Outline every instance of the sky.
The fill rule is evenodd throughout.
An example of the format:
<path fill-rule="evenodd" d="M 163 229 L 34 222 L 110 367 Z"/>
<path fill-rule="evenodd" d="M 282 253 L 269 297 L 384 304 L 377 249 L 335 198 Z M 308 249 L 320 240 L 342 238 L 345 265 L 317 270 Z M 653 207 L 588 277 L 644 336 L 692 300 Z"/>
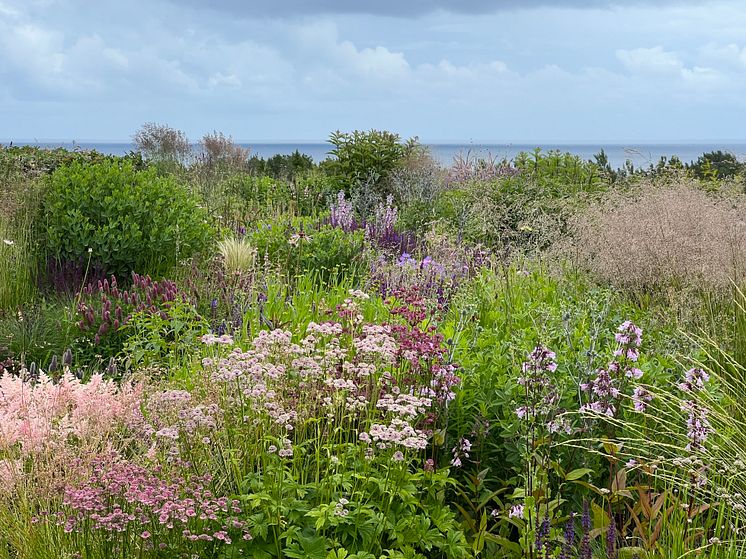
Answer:
<path fill-rule="evenodd" d="M 668 142 L 746 140 L 746 0 L 261 0 L 0 0 L 0 140 L 127 141 L 143 122 L 164 123 L 184 131 L 194 140 L 215 129 L 242 141 L 321 141 L 334 130 L 385 129 L 428 142 Z"/>

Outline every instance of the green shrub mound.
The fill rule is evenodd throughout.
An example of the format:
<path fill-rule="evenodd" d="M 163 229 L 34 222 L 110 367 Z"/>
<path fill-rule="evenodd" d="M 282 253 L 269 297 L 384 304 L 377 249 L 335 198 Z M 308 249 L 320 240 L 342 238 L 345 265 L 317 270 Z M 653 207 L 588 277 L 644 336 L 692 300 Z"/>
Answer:
<path fill-rule="evenodd" d="M 154 169 L 136 170 L 130 162 L 105 161 L 100 163 L 86 165 L 76 162 L 58 169 L 51 176 L 49 190 L 43 208 L 47 255 L 60 261 L 74 261 L 89 257 L 108 274 L 126 275 L 133 271 L 149 273 L 161 273 L 183 259 L 205 248 L 211 237 L 211 229 L 202 210 L 195 199 L 172 176 L 158 176 Z"/>

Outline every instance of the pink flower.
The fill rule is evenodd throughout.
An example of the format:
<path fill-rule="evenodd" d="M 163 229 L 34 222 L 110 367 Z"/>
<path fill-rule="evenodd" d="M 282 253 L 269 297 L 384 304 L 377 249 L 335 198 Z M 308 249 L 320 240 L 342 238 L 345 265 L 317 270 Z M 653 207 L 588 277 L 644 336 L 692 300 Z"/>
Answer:
<path fill-rule="evenodd" d="M 524 504 L 518 504 L 512 506 L 509 510 L 509 515 L 508 513 L 509 518 L 524 518 Z"/>

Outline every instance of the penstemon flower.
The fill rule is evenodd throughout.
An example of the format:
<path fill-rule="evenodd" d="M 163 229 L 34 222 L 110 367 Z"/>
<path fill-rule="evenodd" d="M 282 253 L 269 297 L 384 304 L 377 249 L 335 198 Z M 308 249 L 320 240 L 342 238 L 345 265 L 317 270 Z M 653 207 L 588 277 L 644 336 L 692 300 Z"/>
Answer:
<path fill-rule="evenodd" d="M 639 349 L 642 343 L 642 330 L 630 321 L 626 321 L 619 326 L 615 335 L 617 346 L 613 353 L 614 358 L 609 364 L 607 368 L 599 368 L 596 372 L 595 378 L 581 384 L 581 388 L 589 397 L 589 401 L 580 407 L 580 412 L 589 412 L 609 417 L 613 417 L 618 413 L 621 397 L 630 383 L 642 379 L 643 371 L 634 365 L 640 357 Z M 645 412 L 648 403 L 653 399 L 652 394 L 641 386 L 635 386 L 631 396 L 634 410 L 638 412 Z"/>
<path fill-rule="evenodd" d="M 471 442 L 465 438 L 461 438 L 456 446 L 454 446 L 452 450 L 453 458 L 451 461 L 451 464 L 456 467 L 462 466 L 462 458 L 467 460 L 470 456 L 471 446 Z"/>
<path fill-rule="evenodd" d="M 524 518 L 525 506 L 522 504 L 517 504 L 510 507 L 508 514 L 508 518 Z"/>

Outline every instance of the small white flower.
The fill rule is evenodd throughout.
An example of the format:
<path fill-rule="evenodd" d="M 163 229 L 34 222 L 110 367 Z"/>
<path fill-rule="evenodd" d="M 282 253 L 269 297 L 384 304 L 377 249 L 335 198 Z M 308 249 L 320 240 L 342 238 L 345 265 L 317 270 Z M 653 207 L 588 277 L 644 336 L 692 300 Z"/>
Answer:
<path fill-rule="evenodd" d="M 4 239 L 3 241 L 5 245 L 10 246 L 12 246 L 16 243 L 12 240 Z"/>

